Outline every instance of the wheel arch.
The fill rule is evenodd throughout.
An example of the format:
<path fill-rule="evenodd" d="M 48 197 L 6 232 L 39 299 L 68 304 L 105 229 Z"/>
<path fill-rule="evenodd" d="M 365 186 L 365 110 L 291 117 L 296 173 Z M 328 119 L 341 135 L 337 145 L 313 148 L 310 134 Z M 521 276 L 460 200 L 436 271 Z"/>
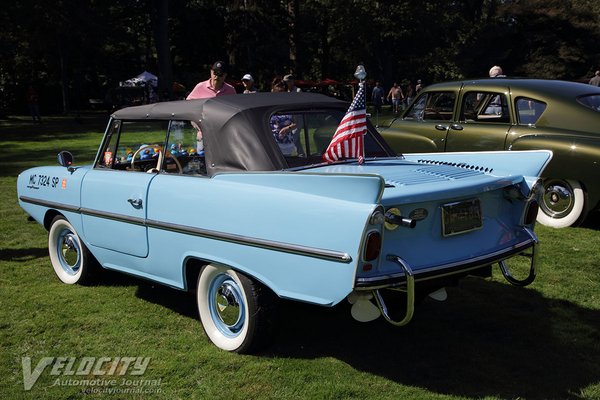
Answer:
<path fill-rule="evenodd" d="M 66 219 L 68 220 L 64 214 L 63 214 L 58 211 L 54 209 L 50 209 L 45 213 L 43 221 L 43 225 L 46 230 L 49 231 L 50 227 L 50 226 L 52 222 L 56 216 L 62 216 Z"/>
<path fill-rule="evenodd" d="M 214 264 L 224 266 L 244 275 L 254 281 L 263 286 L 276 295 L 276 291 L 268 284 L 258 277 L 251 273 L 250 269 L 234 265 L 220 261 L 213 260 L 213 261 L 194 256 L 189 256 L 184 259 L 183 265 L 184 291 L 192 293 L 196 292 L 196 286 L 201 269 L 210 264 Z"/>
<path fill-rule="evenodd" d="M 596 184 L 599 168 L 596 161 L 600 158 L 600 142 L 582 136 L 545 133 L 541 132 L 534 134 L 528 134 L 517 137 L 509 145 L 509 150 L 520 150 L 547 149 L 553 151 L 553 157 L 542 173 L 542 178 L 553 178 L 576 181 L 581 185 L 586 197 L 586 206 L 589 211 L 596 209 L 600 206 L 600 185 Z"/>

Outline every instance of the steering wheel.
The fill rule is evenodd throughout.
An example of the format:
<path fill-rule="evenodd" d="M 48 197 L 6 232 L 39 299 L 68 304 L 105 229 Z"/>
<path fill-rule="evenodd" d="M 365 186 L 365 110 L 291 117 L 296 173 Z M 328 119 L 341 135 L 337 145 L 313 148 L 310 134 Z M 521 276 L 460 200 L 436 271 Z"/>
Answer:
<path fill-rule="evenodd" d="M 135 151 L 135 152 L 132 157 L 131 162 L 131 168 L 132 170 L 135 169 L 134 163 L 135 161 L 136 156 L 143 150 L 149 148 L 153 148 L 156 146 L 154 145 L 144 145 Z"/>

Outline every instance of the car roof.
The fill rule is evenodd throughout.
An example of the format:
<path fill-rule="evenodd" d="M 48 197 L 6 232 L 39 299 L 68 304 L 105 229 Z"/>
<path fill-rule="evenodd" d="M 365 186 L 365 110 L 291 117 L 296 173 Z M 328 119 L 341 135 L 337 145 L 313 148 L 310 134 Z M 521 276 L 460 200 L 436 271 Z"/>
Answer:
<path fill-rule="evenodd" d="M 600 88 L 593 85 L 582 83 L 558 80 L 540 79 L 501 77 L 491 78 L 464 80 L 438 83 L 427 86 L 425 90 L 445 90 L 456 89 L 457 86 L 468 85 L 471 87 L 478 86 L 492 86 L 505 85 L 515 89 L 526 91 L 534 91 L 552 97 L 558 96 L 565 97 L 577 97 L 582 95 L 595 94 L 600 94 Z"/>

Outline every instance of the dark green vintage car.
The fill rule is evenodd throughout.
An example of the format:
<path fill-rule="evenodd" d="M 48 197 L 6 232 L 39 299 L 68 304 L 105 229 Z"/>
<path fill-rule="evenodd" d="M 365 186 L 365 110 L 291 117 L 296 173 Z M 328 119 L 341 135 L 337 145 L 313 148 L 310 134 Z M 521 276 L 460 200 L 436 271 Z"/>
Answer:
<path fill-rule="evenodd" d="M 544 172 L 545 193 L 540 208 L 543 212 L 538 214 L 538 222 L 556 228 L 577 225 L 583 221 L 588 212 L 600 208 L 600 88 L 592 85 L 563 81 L 507 78 L 478 79 L 436 84 L 426 87 L 403 114 L 380 133 L 397 153 L 413 153 L 439 151 L 479 151 L 548 149 L 553 151 L 553 159 Z"/>

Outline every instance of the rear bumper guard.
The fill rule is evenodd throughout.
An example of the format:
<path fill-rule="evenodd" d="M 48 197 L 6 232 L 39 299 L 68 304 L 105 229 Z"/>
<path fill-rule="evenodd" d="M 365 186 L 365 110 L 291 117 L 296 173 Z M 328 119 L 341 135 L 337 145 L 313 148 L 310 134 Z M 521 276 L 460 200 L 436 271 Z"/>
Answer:
<path fill-rule="evenodd" d="M 397 326 L 402 326 L 408 324 L 411 320 L 414 313 L 415 295 L 415 281 L 419 280 L 408 263 L 400 257 L 395 255 L 389 254 L 386 259 L 398 265 L 402 271 L 402 277 L 400 282 L 393 282 L 387 281 L 385 286 L 378 286 L 383 282 L 378 282 L 375 287 L 367 288 L 365 287 L 361 288 L 357 287 L 358 290 L 371 290 L 376 301 L 379 310 L 385 319 L 390 323 Z M 526 286 L 533 282 L 536 276 L 536 262 L 537 256 L 536 247 L 538 240 L 533 231 L 526 229 L 532 240 L 516 247 L 508 254 L 504 253 L 503 258 L 496 255 L 477 260 L 476 263 L 471 262 L 463 264 L 463 268 L 455 268 L 452 273 L 464 272 L 487 264 L 498 263 L 501 272 L 505 279 L 510 283 L 517 286 Z M 390 317 L 389 309 L 382 296 L 380 290 L 386 288 L 404 291 L 406 294 L 406 308 L 404 316 L 401 320 L 396 320 Z M 512 276 L 506 259 L 513 256 L 521 256 L 529 259 L 529 271 L 527 275 L 523 280 Z M 434 276 L 429 276 L 423 279 L 432 279 L 436 277 L 444 276 L 448 274 L 442 272 Z M 401 290 L 397 287 L 401 285 Z"/>

